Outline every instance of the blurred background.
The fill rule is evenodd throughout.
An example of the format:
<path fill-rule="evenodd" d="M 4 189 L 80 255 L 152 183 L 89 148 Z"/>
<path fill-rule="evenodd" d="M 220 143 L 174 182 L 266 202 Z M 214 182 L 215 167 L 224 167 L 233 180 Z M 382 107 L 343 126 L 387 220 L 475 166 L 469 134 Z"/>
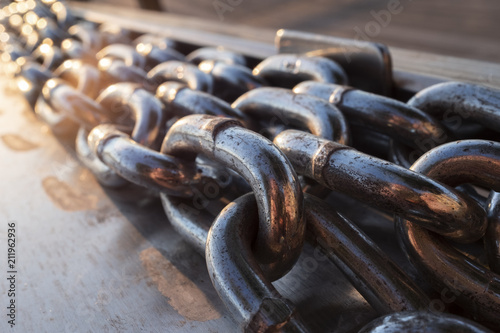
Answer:
<path fill-rule="evenodd" d="M 233 0 L 105 0 L 99 2 L 139 8 L 158 9 L 174 14 L 187 15 L 227 23 L 240 24 L 272 29 L 286 28 L 350 38 L 354 38 L 384 43 L 390 46 L 499 63 L 500 47 L 500 1 L 496 0 L 327 0 L 300 1 L 296 0 L 271 0 L 265 1 Z"/>

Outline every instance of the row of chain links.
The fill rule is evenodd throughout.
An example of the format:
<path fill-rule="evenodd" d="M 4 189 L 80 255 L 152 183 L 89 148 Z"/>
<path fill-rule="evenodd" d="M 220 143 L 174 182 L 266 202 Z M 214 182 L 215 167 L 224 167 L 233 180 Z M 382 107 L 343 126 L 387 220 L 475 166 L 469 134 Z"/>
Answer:
<path fill-rule="evenodd" d="M 271 284 L 294 267 L 306 239 L 323 250 L 374 308 L 383 316 L 363 328 L 362 332 L 407 330 L 408 321 L 414 330 L 477 332 L 489 331 L 480 324 L 495 329 L 500 323 L 500 194 L 500 143 L 484 140 L 453 140 L 469 138 L 495 138 L 500 120 L 500 92 L 481 86 L 455 82 L 439 84 L 421 91 L 406 103 L 347 86 L 349 79 L 342 67 L 329 58 L 292 54 L 274 55 L 260 62 L 232 51 L 209 47 L 195 48 L 188 44 L 154 35 L 138 35 L 110 24 L 97 24 L 75 18 L 62 1 L 16 1 L 0 10 L 1 60 L 39 119 L 47 123 L 57 136 L 76 135 L 76 151 L 83 164 L 91 170 L 102 185 L 119 189 L 138 186 L 138 196 L 160 197 L 169 221 L 182 236 L 204 255 L 213 285 L 242 330 L 253 332 L 275 331 L 310 332 L 292 303 L 280 295 Z M 450 290 L 463 315 L 478 322 L 448 314 L 429 312 L 430 297 L 356 226 L 321 199 L 334 190 L 394 216 L 399 242 L 416 268 L 435 290 Z M 487 262 L 473 260 L 451 244 L 476 242 L 484 240 Z M 470 183 L 492 191 L 488 198 L 480 197 Z"/>

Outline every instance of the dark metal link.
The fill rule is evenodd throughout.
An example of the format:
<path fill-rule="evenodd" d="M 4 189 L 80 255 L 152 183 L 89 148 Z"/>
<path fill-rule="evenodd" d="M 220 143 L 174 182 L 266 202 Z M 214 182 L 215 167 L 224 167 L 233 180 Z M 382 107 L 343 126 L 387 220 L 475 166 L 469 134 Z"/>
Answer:
<path fill-rule="evenodd" d="M 256 238 L 259 216 L 257 212 L 257 204 L 254 194 L 250 193 L 232 202 L 219 214 L 209 232 L 206 248 L 206 257 L 209 274 L 213 284 L 219 295 L 230 311 L 240 326 L 240 330 L 247 332 L 308 332 L 292 303 L 280 295 L 266 277 L 253 254 L 250 240 Z"/>
<path fill-rule="evenodd" d="M 46 81 L 53 77 L 52 76 L 51 72 L 36 62 L 26 61 L 24 65 L 20 67 L 20 72 L 16 74 L 16 82 L 19 90 L 32 108 L 34 108 L 37 100 Z"/>
<path fill-rule="evenodd" d="M 188 63 L 177 61 L 167 61 L 155 67 L 150 71 L 148 72 L 147 76 L 154 89 L 162 83 L 166 81 L 175 81 L 184 83 L 194 90 L 200 90 L 211 94 L 213 90 L 213 79 L 210 75 L 203 72 L 195 65 Z"/>
<path fill-rule="evenodd" d="M 487 203 L 488 223 L 488 227 L 484 238 L 485 248 L 486 253 L 490 270 L 500 275 L 500 193 L 495 191 L 491 191 Z"/>
<path fill-rule="evenodd" d="M 61 44 L 61 51 L 65 59 L 80 59 L 88 63 L 92 63 L 96 61 L 92 54 L 85 49 L 84 48 L 81 42 L 71 39 L 65 39 Z"/>
<path fill-rule="evenodd" d="M 72 38 L 65 39 L 61 44 L 61 49 L 66 55 L 72 59 L 81 59 L 88 63 L 93 64 L 97 62 L 95 55 L 97 51 L 101 50 L 104 45 L 103 37 L 94 29 L 89 28 L 88 25 L 80 22 L 70 27 L 68 31 Z"/>
<path fill-rule="evenodd" d="M 2 33 L 3 37 L 10 40 L 10 43 L 6 45 L 2 45 L 0 49 L 2 51 L 2 55 L 1 60 L 4 62 L 15 62 L 19 58 L 23 57 L 27 58 L 31 58 L 31 53 L 26 51 L 20 42 L 15 42 L 12 35 L 10 36 L 6 33 Z"/>
<path fill-rule="evenodd" d="M 322 200 L 310 195 L 305 194 L 305 212 L 308 233 L 307 238 L 315 245 L 321 246 L 329 257 L 347 277 L 364 298 L 381 314 L 394 312 L 426 309 L 430 305 L 430 300 L 400 268 L 382 252 L 376 244 L 372 241 L 357 227 L 350 221 L 334 210 Z"/>
<path fill-rule="evenodd" d="M 161 100 L 168 110 L 178 117 L 181 117 L 192 114 L 204 114 L 218 116 L 235 117 L 239 119 L 245 119 L 247 118 L 241 111 L 236 108 L 232 108 L 228 103 L 214 96 L 204 92 L 192 89 L 181 83 L 173 81 L 169 81 L 160 85 L 156 92 L 156 97 Z"/>
<path fill-rule="evenodd" d="M 455 333 L 459 332 L 464 333 L 491 333 L 492 331 L 474 322 L 458 316 L 449 314 L 441 313 L 438 314 L 430 312 L 402 312 L 388 315 L 377 319 L 371 322 L 362 328 L 358 333 L 398 333 L 402 332 L 409 333 Z"/>
<path fill-rule="evenodd" d="M 198 66 L 202 71 L 212 76 L 214 80 L 214 95 L 228 102 L 232 102 L 247 91 L 267 85 L 267 84 L 263 78 L 253 75 L 252 70 L 244 66 L 236 64 L 228 64 L 220 61 L 208 60 L 203 60 Z"/>
<path fill-rule="evenodd" d="M 59 47 L 52 45 L 52 43 L 46 43 L 44 42 L 37 47 L 32 53 L 33 58 L 34 58 L 46 68 L 50 70 L 54 70 L 61 65 L 64 60 L 64 56 Z"/>
<path fill-rule="evenodd" d="M 275 42 L 279 53 L 298 53 L 310 56 L 325 57 L 333 60 L 339 64 L 344 70 L 349 78 L 349 82 L 352 86 L 362 90 L 375 93 L 386 96 L 391 96 L 394 90 L 392 61 L 388 46 L 378 43 L 356 39 L 350 39 L 331 36 L 321 35 L 286 29 L 280 29 L 276 34 Z"/>
<path fill-rule="evenodd" d="M 195 65 L 199 65 L 202 61 L 209 60 L 220 62 L 231 65 L 237 65 L 246 66 L 246 59 L 240 54 L 226 50 L 222 48 L 202 47 L 192 52 L 186 56 L 186 60 L 195 64 Z"/>
<path fill-rule="evenodd" d="M 163 37 L 157 35 L 151 34 L 143 34 L 133 40 L 132 44 L 136 46 L 136 50 L 139 44 L 144 44 L 145 46 L 149 45 L 153 45 L 158 47 L 158 48 L 162 50 L 173 49 L 175 50 L 177 47 L 177 42 L 172 39 Z"/>
<path fill-rule="evenodd" d="M 102 79 L 99 71 L 93 66 L 83 63 L 82 60 L 77 59 L 75 60 L 67 60 L 53 72 L 54 76 L 59 77 L 87 96 L 93 99 L 97 98 L 102 87 L 106 85 Z"/>
<path fill-rule="evenodd" d="M 443 290 L 452 293 L 460 310 L 450 307 L 451 312 L 467 315 L 496 330 L 500 322 L 500 142 L 473 140 L 438 145 L 459 138 L 494 138 L 500 125 L 500 91 L 471 84 L 450 81 L 421 90 L 407 104 L 346 86 L 348 79 L 358 88 L 390 96 L 393 90 L 391 60 L 386 46 L 361 42 L 281 30 L 276 41 L 281 53 L 262 60 L 253 70 L 249 67 L 260 60 L 218 47 L 200 47 L 158 35 L 140 35 L 110 22 L 99 24 L 76 18 L 62 1 L 34 1 L 34 7 L 0 13 L 0 59 L 37 116 L 48 124 L 55 135 L 76 136 L 76 154 L 102 185 L 135 195 L 161 201 L 171 226 L 206 259 L 212 283 L 244 332 L 309 332 L 292 303 L 278 293 L 271 282 L 289 272 L 298 259 L 305 239 L 324 251 L 376 311 L 386 315 L 365 326 L 360 332 L 488 332 L 474 322 L 453 315 L 428 312 L 432 303 L 420 287 L 429 287 L 413 281 L 354 224 L 323 201 L 306 193 L 310 191 L 323 195 L 333 189 L 395 216 L 398 238 L 419 275 L 443 296 Z M 484 242 L 487 264 L 464 252 L 478 244 L 460 245 L 450 241 L 469 243 L 480 240 Z M 412 170 L 353 150 L 351 143 L 406 166 Z M 491 191 L 488 199 L 475 185 Z M 411 167 L 411 161 L 432 148 L 425 154 Z M 274 138 L 273 143 L 255 131 Z M 20 1 L 9 5 L 20 9 Z"/>
<path fill-rule="evenodd" d="M 457 116 L 472 120 L 497 131 L 500 126 L 500 91 L 490 88 L 473 84 L 458 82 L 448 82 L 435 85 L 421 91 L 408 101 L 408 105 L 418 108 L 424 112 L 433 116 L 437 119 L 443 119 L 448 121 L 457 119 L 449 119 L 453 116 Z"/>
<path fill-rule="evenodd" d="M 251 191 L 251 188 L 243 186 L 238 186 L 237 190 L 232 194 L 230 185 L 233 181 L 234 175 L 228 172 L 224 173 L 219 173 L 219 177 L 212 177 L 215 183 L 208 183 L 195 193 L 192 198 L 186 199 L 181 197 L 169 195 L 161 195 L 162 202 L 166 216 L 174 229 L 192 246 L 202 255 L 205 255 L 206 245 L 209 230 L 216 215 L 220 213 L 225 206 L 238 195 Z M 210 192 L 202 190 L 213 188 L 216 186 L 223 190 L 223 197 L 219 198 L 216 191 L 206 196 Z M 198 168 L 203 164 L 197 163 Z M 217 200 L 211 200 L 214 196 Z"/>
<path fill-rule="evenodd" d="M 466 310 L 473 316 L 489 327 L 497 327 L 500 323 L 500 276 L 458 251 L 445 240 L 417 225 L 398 217 L 396 220 L 398 233 L 403 246 L 412 262 L 435 289 L 440 290 L 447 287 L 456 297 L 456 303 Z M 455 142 L 442 145 L 428 152 L 419 159 L 410 169 L 454 186 L 472 182 L 480 185 L 497 190 L 500 185 L 498 181 L 498 168 L 500 161 L 500 143 L 478 140 L 466 140 L 468 141 Z"/>
<path fill-rule="evenodd" d="M 467 127 L 471 127 L 466 123 L 471 121 L 492 129 L 497 132 L 500 125 L 500 91 L 478 85 L 458 82 L 447 82 L 432 86 L 421 91 L 408 101 L 408 105 L 415 107 L 432 116 L 442 121 L 443 125 L 447 126 L 452 136 L 444 136 L 445 140 L 430 138 L 420 140 L 418 150 L 410 150 L 406 148 L 398 142 L 393 142 L 392 151 L 392 160 L 397 163 L 408 167 L 424 152 L 429 150 L 445 142 L 452 141 L 453 137 L 459 137 L 462 130 Z M 479 126 L 478 131 L 483 131 L 483 128 Z"/>
<path fill-rule="evenodd" d="M 42 90 L 41 98 L 52 108 L 54 113 L 70 118 L 76 122 L 77 122 L 89 130 L 101 123 L 111 122 L 108 112 L 96 102 L 90 98 L 76 90 L 60 79 L 50 79 L 45 84 Z"/>
<path fill-rule="evenodd" d="M 347 84 L 348 80 L 344 70 L 334 61 L 326 58 L 318 57 L 312 57 L 290 54 L 282 54 L 273 56 L 267 58 L 254 68 L 253 74 L 263 78 L 272 85 L 287 88 L 291 88 L 302 81 L 311 80 L 321 82 L 343 84 Z"/>
<path fill-rule="evenodd" d="M 76 121 L 66 116 L 66 114 L 61 113 L 54 110 L 52 106 L 41 96 L 35 104 L 34 111 L 38 119 L 39 119 L 46 123 L 54 134 L 64 136 L 74 132 L 78 129 L 79 125 Z"/>
<path fill-rule="evenodd" d="M 460 242 L 472 242 L 481 238 L 484 234 L 487 226 L 485 212 L 474 200 L 461 194 L 449 187 L 422 175 L 386 161 L 375 158 L 357 151 L 352 148 L 320 138 L 308 133 L 288 129 L 275 138 L 274 142 L 289 159 L 298 174 L 310 177 L 326 187 L 346 194 L 384 211 L 406 218 L 423 227 Z"/>
<path fill-rule="evenodd" d="M 58 2 L 54 1 L 55 2 L 51 5 L 50 10 L 55 14 L 58 25 L 60 27 L 63 29 L 67 29 L 68 28 L 75 23 L 76 23 L 76 19 L 71 12 L 62 2 Z"/>
<path fill-rule="evenodd" d="M 159 142 L 156 141 L 163 125 L 167 118 L 161 103 L 156 99 L 154 95 L 141 88 L 137 85 L 128 83 L 119 83 L 110 86 L 103 91 L 96 100 L 114 119 L 125 116 L 130 115 L 135 123 L 131 136 L 134 141 L 146 146 L 154 146 L 156 142 L 159 147 Z"/>
<path fill-rule="evenodd" d="M 82 127 L 79 128 L 76 138 L 75 147 L 77 155 L 82 164 L 91 171 L 98 181 L 101 184 L 107 187 L 114 188 L 119 188 L 124 186 L 128 183 L 124 178 L 120 177 L 116 172 L 101 161 L 90 148 L 87 141 L 89 133 L 89 131 Z"/>
<path fill-rule="evenodd" d="M 245 114 L 255 120 L 271 121 L 277 123 L 282 123 L 286 126 L 294 126 L 303 129 L 307 129 L 313 134 L 323 138 L 344 144 L 349 144 L 350 140 L 350 133 L 349 128 L 345 119 L 341 112 L 334 106 L 316 97 L 303 94 L 297 94 L 288 89 L 278 88 L 265 87 L 254 89 L 243 95 L 234 102 L 232 106 L 240 110 Z"/>
<path fill-rule="evenodd" d="M 92 130 L 88 136 L 90 152 L 100 160 L 110 170 L 103 173 L 108 174 L 112 171 L 131 182 L 159 192 L 163 192 L 184 197 L 189 197 L 193 195 L 192 187 L 200 181 L 200 175 L 197 173 L 196 168 L 193 164 L 186 163 L 174 157 L 157 152 L 142 145 L 140 145 L 127 134 L 117 130 L 115 126 L 103 124 L 96 127 Z"/>
<path fill-rule="evenodd" d="M 110 86 L 98 97 L 97 102 L 111 117 L 109 122 L 115 122 L 127 124 L 127 120 L 130 115 L 134 123 L 131 133 L 131 139 L 145 146 L 144 149 L 149 146 L 159 146 L 158 135 L 165 120 L 165 116 L 160 102 L 151 94 L 135 85 L 128 83 L 121 83 Z M 103 154 L 101 148 L 102 143 L 107 142 L 106 134 L 112 138 L 116 136 L 123 137 L 128 135 L 116 131 L 115 127 L 105 127 L 106 131 L 96 126 L 87 138 L 88 131 L 80 131 L 77 140 L 77 152 L 79 157 L 97 176 L 98 180 L 106 184 L 110 183 L 114 187 L 120 186 L 124 183 L 117 180 L 109 166 L 117 164 L 113 157 L 122 156 L 122 168 L 115 167 L 125 178 L 134 180 L 142 174 L 138 164 L 131 165 L 127 163 L 131 160 L 120 155 L 123 149 L 111 154 L 106 163 L 99 159 L 108 155 Z M 147 162 L 143 172 L 158 172 L 156 168 L 159 163 L 150 162 L 153 166 L 147 169 Z M 152 183 L 157 183 L 156 178 L 149 176 L 145 177 Z M 162 174 L 157 177 L 169 178 Z M 135 176 L 131 174 L 131 170 L 135 170 Z M 170 166 L 167 162 L 163 161 L 165 166 Z M 129 157 L 134 160 L 135 154 Z M 143 181 L 138 184 L 148 183 Z M 126 120 L 117 119 L 121 117 Z"/>
<path fill-rule="evenodd" d="M 149 42 L 145 41 L 137 43 L 135 49 L 140 55 L 144 57 L 146 62 L 144 68 L 147 72 L 159 64 L 164 62 L 173 60 L 178 61 L 185 61 L 185 56 L 169 45 L 175 45 L 175 43 L 169 43 L 170 40 L 158 40 L 155 42 L 151 41 Z"/>
<path fill-rule="evenodd" d="M 327 100 L 334 105 L 339 108 L 348 120 L 350 124 L 366 127 L 389 136 L 414 148 L 419 148 L 420 141 L 429 140 L 439 143 L 445 142 L 447 135 L 446 131 L 437 120 L 416 108 L 409 106 L 406 104 L 386 97 L 339 85 L 317 82 L 307 81 L 301 83 L 294 88 L 294 92 L 310 94 Z"/>
<path fill-rule="evenodd" d="M 38 34 L 38 44 L 42 43 L 43 41 L 47 39 L 51 40 L 54 45 L 60 45 L 63 40 L 69 37 L 69 34 L 58 26 L 55 20 L 46 17 L 42 17 L 37 21 L 36 26 Z"/>
<path fill-rule="evenodd" d="M 98 68 L 101 72 L 103 76 L 105 81 L 113 83 L 126 82 L 136 83 L 142 85 L 147 85 L 147 72 L 141 68 L 131 65 L 133 66 L 126 65 L 122 60 L 105 57 L 98 61 Z"/>
<path fill-rule="evenodd" d="M 126 66 L 135 66 L 140 68 L 144 67 L 145 63 L 145 59 L 137 52 L 136 52 L 135 48 L 129 45 L 119 44 L 113 44 L 105 47 L 96 54 L 96 59 L 99 60 L 106 58 L 110 59 L 111 61 L 115 60 L 119 60 L 123 61 Z"/>
<path fill-rule="evenodd" d="M 275 274 L 267 277 L 273 280 L 279 278 L 289 270 L 297 260 L 302 248 L 305 230 L 305 225 L 302 215 L 302 192 L 295 173 L 285 156 L 267 139 L 249 130 L 240 127 L 238 121 L 203 115 L 192 115 L 183 118 L 175 123 L 165 138 L 160 152 L 192 159 L 197 153 L 201 153 L 214 160 L 238 172 L 251 186 L 256 196 L 259 208 L 259 229 L 257 239 L 254 246 L 256 256 L 260 263 L 270 268 L 264 268 L 265 273 L 274 272 Z"/>

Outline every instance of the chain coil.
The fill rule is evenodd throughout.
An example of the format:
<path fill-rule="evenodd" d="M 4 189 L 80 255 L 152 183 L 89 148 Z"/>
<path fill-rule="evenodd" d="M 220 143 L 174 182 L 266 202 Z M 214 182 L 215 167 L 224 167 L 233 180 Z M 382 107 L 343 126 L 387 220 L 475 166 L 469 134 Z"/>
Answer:
<path fill-rule="evenodd" d="M 0 21 L 0 59 L 10 66 L 9 73 L 39 119 L 47 123 L 55 135 L 74 135 L 77 155 L 103 186 L 117 188 L 129 185 L 145 188 L 150 196 L 161 199 L 165 213 L 176 231 L 205 256 L 212 284 L 244 332 L 306 332 L 311 331 L 292 302 L 281 296 L 271 284 L 293 268 L 306 241 L 319 246 L 382 317 L 365 326 L 360 332 L 435 331 L 488 332 L 483 326 L 462 317 L 427 312 L 431 297 L 353 223 L 310 192 L 327 194 L 332 190 L 354 198 L 394 216 L 399 241 L 416 269 L 436 290 L 446 287 L 456 295 L 456 305 L 468 311 L 469 317 L 494 330 L 500 323 L 500 143 L 482 140 L 449 141 L 481 134 L 485 127 L 498 131 L 500 91 L 471 84 L 451 82 L 426 88 L 407 102 L 361 90 L 372 85 L 362 81 L 362 74 L 346 64 L 321 56 L 321 51 L 302 54 L 278 54 L 263 60 L 253 69 L 245 55 L 217 47 L 188 48 L 182 42 L 150 34 L 140 35 L 108 23 L 99 25 L 76 18 L 62 1 L 31 1 L 34 6 L 25 6 L 23 13 L 4 14 Z M 481 265 L 456 249 L 452 242 L 469 243 L 484 240 L 487 263 Z M 360 152 L 351 146 L 363 141 L 383 152 L 390 147 L 389 161 Z M 450 116 L 467 119 L 462 128 L 454 128 Z M 486 200 L 470 184 L 492 191 Z M 212 188 L 209 203 L 199 194 Z"/>

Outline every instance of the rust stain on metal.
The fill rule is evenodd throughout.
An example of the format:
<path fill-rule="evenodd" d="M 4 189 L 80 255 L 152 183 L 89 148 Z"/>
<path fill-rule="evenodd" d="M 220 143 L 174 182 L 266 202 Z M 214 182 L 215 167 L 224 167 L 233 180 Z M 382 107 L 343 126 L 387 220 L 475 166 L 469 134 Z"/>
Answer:
<path fill-rule="evenodd" d="M 169 299 L 169 304 L 181 315 L 187 319 L 197 321 L 206 321 L 220 318 L 221 314 L 216 310 L 201 290 L 156 249 L 151 247 L 140 252 L 140 259 L 147 271 L 149 276 L 162 294 Z"/>
<path fill-rule="evenodd" d="M 98 199 L 96 196 L 81 192 L 53 176 L 49 176 L 42 180 L 42 185 L 46 193 L 55 205 L 59 208 L 66 211 L 73 211 L 90 210 L 96 208 Z"/>
<path fill-rule="evenodd" d="M 1 136 L 1 138 L 5 145 L 12 150 L 19 151 L 26 151 L 38 148 L 39 146 L 27 140 L 16 134 L 6 134 Z"/>

